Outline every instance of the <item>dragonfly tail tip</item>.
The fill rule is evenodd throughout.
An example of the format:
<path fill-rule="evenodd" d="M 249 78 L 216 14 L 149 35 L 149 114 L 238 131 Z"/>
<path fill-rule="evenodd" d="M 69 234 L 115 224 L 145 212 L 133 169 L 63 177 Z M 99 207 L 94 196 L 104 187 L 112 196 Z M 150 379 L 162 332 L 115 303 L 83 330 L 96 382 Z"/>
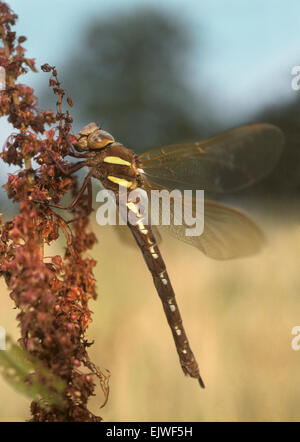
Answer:
<path fill-rule="evenodd" d="M 205 389 L 205 385 L 200 375 L 198 377 L 198 381 L 200 385 L 203 389 Z"/>

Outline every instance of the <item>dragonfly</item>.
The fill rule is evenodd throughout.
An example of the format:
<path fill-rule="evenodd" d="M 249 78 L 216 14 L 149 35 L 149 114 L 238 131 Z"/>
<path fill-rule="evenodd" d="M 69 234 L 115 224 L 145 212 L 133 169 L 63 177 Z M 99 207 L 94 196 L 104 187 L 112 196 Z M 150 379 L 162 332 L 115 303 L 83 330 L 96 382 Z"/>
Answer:
<path fill-rule="evenodd" d="M 188 189 L 193 190 L 202 189 L 209 198 L 204 200 L 204 230 L 200 236 L 186 236 L 184 224 L 177 226 L 171 211 L 170 224 L 162 226 L 177 238 L 197 248 L 209 257 L 223 260 L 248 256 L 261 250 L 264 238 L 260 229 L 246 214 L 230 206 L 215 201 L 216 195 L 234 192 L 250 186 L 263 178 L 272 171 L 279 159 L 284 145 L 284 137 L 282 131 L 274 125 L 263 123 L 241 126 L 202 141 L 155 148 L 139 155 L 128 149 L 120 143 L 109 133 L 103 130 L 95 123 L 90 123 L 79 132 L 70 152 L 71 156 L 82 159 L 66 169 L 58 162 L 60 169 L 67 174 L 71 174 L 87 166 L 89 171 L 76 197 L 68 207 L 54 206 L 70 210 L 74 208 L 86 190 L 88 194 L 88 205 L 86 215 L 92 212 L 92 178 L 100 181 L 104 188 L 113 192 L 120 211 L 120 189 L 125 188 L 129 190 L 143 189 L 147 192 L 156 189 Z M 135 224 L 126 222 L 143 256 L 151 275 L 172 333 L 182 369 L 184 374 L 197 379 L 201 387 L 205 387 L 197 361 L 191 349 L 171 282 L 151 223 L 146 224 L 143 217 Z M 135 203 L 125 201 L 127 216 L 130 212 L 139 213 Z"/>

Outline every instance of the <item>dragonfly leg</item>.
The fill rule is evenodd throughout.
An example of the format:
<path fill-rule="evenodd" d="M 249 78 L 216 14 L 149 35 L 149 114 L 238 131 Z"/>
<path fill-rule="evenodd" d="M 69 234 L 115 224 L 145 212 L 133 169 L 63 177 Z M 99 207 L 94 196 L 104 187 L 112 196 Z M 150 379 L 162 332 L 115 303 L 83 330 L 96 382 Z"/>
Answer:
<path fill-rule="evenodd" d="M 71 167 L 67 168 L 66 168 L 56 159 L 51 151 L 47 151 L 47 153 L 51 158 L 53 162 L 54 162 L 56 166 L 61 172 L 62 173 L 67 176 L 72 174 L 84 167 L 88 165 L 87 164 L 86 161 L 82 161 L 72 165 Z"/>
<path fill-rule="evenodd" d="M 91 178 L 95 170 L 95 168 L 92 168 L 89 172 L 84 181 L 81 188 L 76 197 L 67 209 L 70 210 L 74 208 L 83 194 L 87 186 L 91 185 Z M 91 200 L 91 198 L 89 195 L 89 200 Z"/>
<path fill-rule="evenodd" d="M 76 205 L 83 194 L 86 188 L 88 188 L 88 212 L 83 216 L 88 216 L 88 214 L 90 214 L 92 210 L 92 189 L 91 178 L 94 172 L 95 168 L 92 168 L 89 172 L 83 183 L 81 188 L 78 193 L 76 197 L 69 206 L 65 207 L 57 204 L 48 204 L 49 207 L 52 207 L 65 210 L 72 210 Z M 36 200 L 32 200 L 37 203 L 43 204 L 44 202 Z M 68 221 L 68 222 L 72 222 L 76 219 Z"/>
<path fill-rule="evenodd" d="M 66 223 L 69 224 L 83 218 L 87 217 L 92 211 L 92 186 L 91 177 L 88 181 L 87 185 L 88 197 L 88 205 L 87 212 L 83 215 L 77 217 L 67 221 Z"/>

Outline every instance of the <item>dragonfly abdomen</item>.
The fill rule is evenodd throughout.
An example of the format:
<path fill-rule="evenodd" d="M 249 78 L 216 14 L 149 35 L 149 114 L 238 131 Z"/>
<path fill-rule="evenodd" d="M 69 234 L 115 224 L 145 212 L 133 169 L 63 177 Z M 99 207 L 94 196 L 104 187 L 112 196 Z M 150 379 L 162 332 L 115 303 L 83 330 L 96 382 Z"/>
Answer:
<path fill-rule="evenodd" d="M 172 332 L 173 337 L 179 357 L 181 366 L 185 374 L 198 379 L 200 384 L 204 389 L 204 384 L 199 372 L 199 368 L 194 355 L 191 349 L 184 329 L 180 312 L 175 298 L 175 294 L 169 278 L 163 258 L 157 245 L 155 237 L 150 226 L 145 224 L 141 221 L 134 225 L 128 222 L 128 226 L 142 252 L 143 256 L 148 268 L 152 275 L 155 286 L 161 300 L 167 320 Z"/>

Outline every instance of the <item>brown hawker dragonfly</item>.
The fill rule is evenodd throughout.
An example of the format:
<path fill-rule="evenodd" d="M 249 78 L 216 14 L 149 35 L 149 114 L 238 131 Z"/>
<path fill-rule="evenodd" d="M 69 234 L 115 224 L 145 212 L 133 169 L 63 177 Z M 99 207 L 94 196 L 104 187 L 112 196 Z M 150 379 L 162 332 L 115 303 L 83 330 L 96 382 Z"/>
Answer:
<path fill-rule="evenodd" d="M 255 124 L 239 127 L 203 141 L 169 146 L 153 149 L 138 156 L 118 142 L 108 133 L 102 130 L 94 123 L 90 123 L 78 134 L 75 149 L 70 155 L 77 158 L 85 158 L 68 170 L 69 175 L 86 166 L 90 169 L 76 198 L 67 209 L 72 209 L 87 188 L 89 196 L 89 214 L 92 210 L 92 189 L 91 178 L 99 179 L 106 189 L 113 191 L 120 210 L 119 189 L 125 187 L 129 190 L 142 188 L 149 192 L 153 189 L 178 189 L 203 190 L 210 195 L 236 191 L 247 187 L 261 179 L 271 171 L 277 162 L 283 149 L 284 139 L 280 129 L 270 124 Z M 238 210 L 211 200 L 204 200 L 204 230 L 202 236 L 185 236 L 185 225 L 176 225 L 172 216 L 170 226 L 163 226 L 178 238 L 196 247 L 210 257 L 223 260 L 250 255 L 258 251 L 263 243 L 263 236 L 260 230 L 248 217 Z M 199 372 L 198 364 L 191 349 L 185 332 L 173 289 L 151 225 L 145 224 L 142 217 L 136 225 L 127 223 L 142 253 L 153 278 L 155 286 L 162 303 L 173 336 L 183 372 L 187 375 L 197 379 L 204 389 L 204 384 Z M 127 202 L 125 211 L 136 211 L 134 204 Z"/>

